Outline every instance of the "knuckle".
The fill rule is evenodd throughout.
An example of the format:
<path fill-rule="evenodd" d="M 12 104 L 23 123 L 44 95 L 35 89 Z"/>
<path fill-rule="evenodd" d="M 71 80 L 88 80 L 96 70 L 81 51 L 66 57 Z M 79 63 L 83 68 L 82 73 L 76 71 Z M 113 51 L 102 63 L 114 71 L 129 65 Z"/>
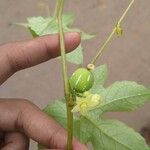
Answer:
<path fill-rule="evenodd" d="M 65 144 L 63 143 L 58 143 L 57 141 L 58 137 L 61 137 L 59 136 L 64 135 L 65 140 L 67 136 L 67 132 L 63 129 L 65 128 L 61 128 L 60 126 L 58 127 L 54 130 L 52 135 L 54 136 L 50 136 L 49 141 L 48 139 L 49 142 L 48 143 L 54 147 L 59 147 L 64 149 L 65 148 Z M 50 148 L 52 148 L 51 146 Z"/>
<path fill-rule="evenodd" d="M 33 105 L 29 100 L 25 99 L 19 99 L 21 100 L 17 100 L 17 104 L 20 109 L 20 112 L 19 110 L 18 115 L 15 122 L 15 128 L 18 129 L 20 130 L 18 131 L 24 131 L 24 119 L 26 115 L 27 112 L 29 112 L 29 110 L 33 108 Z"/>
<path fill-rule="evenodd" d="M 42 49 L 45 53 L 47 57 L 48 55 L 48 58 L 51 58 L 51 53 L 50 48 L 47 42 L 46 41 L 48 40 L 45 39 L 44 41 L 42 38 L 38 38 L 34 40 L 37 44 L 37 47 L 38 45 L 39 49 Z"/>

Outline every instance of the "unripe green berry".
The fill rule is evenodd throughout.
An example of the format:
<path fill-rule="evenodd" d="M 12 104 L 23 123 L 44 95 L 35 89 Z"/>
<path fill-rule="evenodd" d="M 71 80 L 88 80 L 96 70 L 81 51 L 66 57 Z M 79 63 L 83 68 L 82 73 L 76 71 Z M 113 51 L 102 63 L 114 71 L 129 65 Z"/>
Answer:
<path fill-rule="evenodd" d="M 94 77 L 91 71 L 88 70 L 84 68 L 80 68 L 76 70 L 72 75 L 70 79 L 70 84 L 72 89 L 76 91 L 78 93 L 82 93 L 89 90 L 93 85 L 94 81 Z"/>

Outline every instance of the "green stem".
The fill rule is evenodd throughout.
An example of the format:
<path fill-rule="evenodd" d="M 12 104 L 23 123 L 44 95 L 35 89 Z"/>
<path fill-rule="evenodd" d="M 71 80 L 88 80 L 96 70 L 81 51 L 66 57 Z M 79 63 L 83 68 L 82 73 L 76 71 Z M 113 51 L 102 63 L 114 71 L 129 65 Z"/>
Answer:
<path fill-rule="evenodd" d="M 64 85 L 64 90 L 66 102 L 67 112 L 67 127 L 68 131 L 67 144 L 67 150 L 72 150 L 72 146 L 73 132 L 73 113 L 71 111 L 73 107 L 72 102 L 72 95 L 70 90 L 69 81 L 68 83 L 67 67 L 66 54 L 65 47 L 64 34 L 62 21 L 62 17 L 64 5 L 64 0 L 59 0 L 56 2 L 60 1 L 59 2 L 57 5 L 59 11 L 57 12 L 58 14 L 57 19 L 58 17 L 58 26 L 60 37 L 61 56 L 62 60 L 63 73 Z"/>
<path fill-rule="evenodd" d="M 97 60 L 102 54 L 102 53 L 105 49 L 108 44 L 112 39 L 114 35 L 116 32 L 116 26 L 115 26 L 112 31 L 108 38 L 107 39 L 104 43 L 99 49 L 98 47 L 98 51 L 95 56 L 91 62 L 91 64 L 95 64 Z M 135 0 L 132 0 L 127 8 L 124 12 L 123 14 L 117 23 L 117 25 L 120 25 L 124 19 L 130 9 L 133 4 Z"/>
<path fill-rule="evenodd" d="M 68 130 L 67 143 L 67 150 L 72 150 L 72 146 L 73 134 L 73 113 L 71 112 L 73 108 L 73 105 L 71 105 L 67 104 L 67 130 L 68 128 L 67 132 Z"/>
<path fill-rule="evenodd" d="M 57 2 L 55 8 L 54 17 L 53 15 L 54 19 L 57 19 L 59 14 L 60 2 L 60 0 L 57 0 Z M 40 34 L 42 35 L 44 31 L 48 28 L 52 21 L 50 18 L 49 21 L 45 28 L 42 30 Z"/>
<path fill-rule="evenodd" d="M 60 0 L 57 0 L 55 9 L 54 14 L 54 18 L 58 18 L 60 6 Z"/>
<path fill-rule="evenodd" d="M 118 24 L 121 24 L 128 12 L 132 6 L 135 0 L 132 0 L 123 14 L 120 19 L 119 18 Z"/>
<path fill-rule="evenodd" d="M 98 50 L 99 50 L 91 62 L 91 64 L 94 64 L 94 66 L 97 60 L 102 54 L 102 53 L 105 49 L 106 47 L 113 37 L 113 36 L 115 33 L 116 29 L 113 29 L 113 30 L 107 39 L 104 43 Z"/>

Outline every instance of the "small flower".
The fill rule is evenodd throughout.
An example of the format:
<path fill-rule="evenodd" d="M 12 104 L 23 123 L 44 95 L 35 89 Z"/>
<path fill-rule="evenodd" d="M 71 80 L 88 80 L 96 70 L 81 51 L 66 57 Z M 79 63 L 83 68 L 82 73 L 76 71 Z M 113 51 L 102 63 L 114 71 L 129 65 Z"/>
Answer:
<path fill-rule="evenodd" d="M 117 24 L 115 29 L 116 31 L 117 36 L 119 37 L 123 35 L 123 30 L 120 24 Z"/>
<path fill-rule="evenodd" d="M 84 92 L 83 95 L 83 97 L 77 97 L 76 101 L 76 105 L 75 106 L 72 110 L 73 113 L 78 112 L 79 112 L 83 115 L 86 115 L 87 112 L 94 109 L 100 105 L 100 99 L 101 99 L 100 95 L 96 94 L 93 94 L 89 92 Z"/>

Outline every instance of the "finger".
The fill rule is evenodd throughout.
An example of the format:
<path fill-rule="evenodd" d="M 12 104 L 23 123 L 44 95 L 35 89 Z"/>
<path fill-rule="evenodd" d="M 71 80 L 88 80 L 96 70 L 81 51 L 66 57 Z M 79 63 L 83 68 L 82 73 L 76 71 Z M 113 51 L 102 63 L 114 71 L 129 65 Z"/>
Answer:
<path fill-rule="evenodd" d="M 65 150 L 63 149 L 42 149 L 45 150 Z"/>
<path fill-rule="evenodd" d="M 41 112 L 39 108 L 32 104 L 28 101 L 22 100 L 16 100 L 10 99 L 12 100 L 8 100 L 4 99 L 6 100 L 0 100 L 0 129 L 2 129 L 2 131 L 18 131 L 23 132 L 29 137 L 41 144 L 44 145 L 49 148 L 61 149 L 65 149 L 66 147 L 66 136 L 67 138 L 66 130 L 61 126 L 54 120 L 42 112 Z M 75 140 L 74 139 L 73 144 L 74 150 L 86 150 L 85 147 Z"/>
<path fill-rule="evenodd" d="M 15 72 L 19 70 L 33 66 L 53 58 L 54 58 L 61 54 L 60 53 L 59 39 L 58 35 L 48 35 L 50 36 L 45 36 L 41 37 L 31 40 L 22 42 L 18 42 L 4 45 L 0 47 L 0 84 L 1 84 L 9 77 Z M 65 36 L 65 40 L 66 48 L 67 52 L 71 51 L 77 47 L 79 45 L 80 41 L 80 37 L 79 33 L 67 33 Z"/>
<path fill-rule="evenodd" d="M 88 149 L 85 145 L 80 143 L 76 140 L 75 139 L 73 143 L 73 147 L 74 149 L 72 150 L 88 150 Z"/>
<path fill-rule="evenodd" d="M 13 133 L 9 133 L 5 134 L 5 144 L 1 150 L 11 150 L 9 149 L 18 150 L 28 150 L 29 146 L 29 141 L 27 137 L 23 134 L 18 132 L 11 132 Z"/>
<path fill-rule="evenodd" d="M 4 132 L 0 132 L 0 149 L 2 146 L 3 148 L 4 142 L 5 137 Z"/>

